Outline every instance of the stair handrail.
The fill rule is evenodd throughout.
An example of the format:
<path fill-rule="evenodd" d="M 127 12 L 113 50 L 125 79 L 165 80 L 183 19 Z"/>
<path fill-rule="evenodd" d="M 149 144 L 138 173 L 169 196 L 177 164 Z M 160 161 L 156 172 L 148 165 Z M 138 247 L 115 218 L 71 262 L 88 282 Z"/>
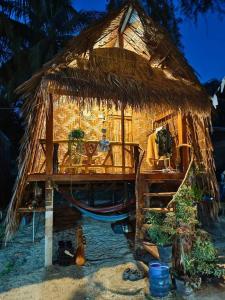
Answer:
<path fill-rule="evenodd" d="M 177 148 L 186 147 L 190 149 L 191 159 L 184 177 L 178 189 L 174 195 L 171 201 L 167 204 L 167 208 L 171 208 L 170 207 L 175 200 L 174 200 L 176 196 L 185 184 L 188 178 L 188 176 L 189 174 L 194 161 L 193 148 L 190 144 L 181 144 L 177 146 Z"/>
<path fill-rule="evenodd" d="M 135 246 L 136 250 L 138 248 L 139 234 L 139 230 L 140 230 L 139 226 L 139 222 L 137 222 L 137 218 L 139 218 L 139 209 L 140 211 L 139 202 L 139 183 L 141 167 L 144 158 L 145 152 L 146 151 L 139 146 L 138 145 L 139 152 L 140 150 L 139 157 L 138 166 L 137 166 L 135 182 L 135 189 L 136 207 L 136 218 L 135 241 Z"/>

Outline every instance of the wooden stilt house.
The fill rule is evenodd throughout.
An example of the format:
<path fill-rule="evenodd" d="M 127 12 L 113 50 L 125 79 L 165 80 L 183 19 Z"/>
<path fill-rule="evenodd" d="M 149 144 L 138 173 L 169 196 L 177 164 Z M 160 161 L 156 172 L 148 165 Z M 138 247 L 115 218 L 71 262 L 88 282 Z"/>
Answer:
<path fill-rule="evenodd" d="M 211 105 L 208 96 L 200 84 L 193 71 L 183 56 L 173 44 L 165 30 L 148 17 L 135 1 L 127 3 L 117 11 L 111 13 L 95 25 L 72 39 L 66 48 L 27 81 L 18 88 L 17 92 L 25 98 L 24 113 L 26 115 L 27 125 L 19 159 L 19 172 L 7 219 L 7 238 L 17 228 L 21 211 L 26 210 L 24 198 L 32 183 L 45 183 L 45 203 L 42 208 L 46 214 L 46 243 L 50 242 L 53 211 L 53 191 L 54 185 L 60 186 L 68 184 L 86 183 L 88 188 L 93 183 L 122 182 L 126 188 L 126 183 L 135 184 L 136 198 L 137 242 L 145 210 L 160 210 L 176 191 L 184 177 L 190 162 L 192 152 L 195 165 L 201 170 L 201 178 L 204 188 L 214 199 L 210 211 L 210 215 L 216 215 L 218 207 L 218 193 L 214 170 L 213 151 L 210 138 L 210 119 Z M 162 129 L 166 130 L 170 145 L 169 153 L 159 153 L 160 141 L 156 141 L 157 135 Z M 52 263 L 50 253 L 45 265 Z M 151 188 L 154 184 L 159 186 L 153 192 Z M 172 192 L 170 186 L 176 186 Z M 47 244 L 49 250 L 51 245 Z"/>

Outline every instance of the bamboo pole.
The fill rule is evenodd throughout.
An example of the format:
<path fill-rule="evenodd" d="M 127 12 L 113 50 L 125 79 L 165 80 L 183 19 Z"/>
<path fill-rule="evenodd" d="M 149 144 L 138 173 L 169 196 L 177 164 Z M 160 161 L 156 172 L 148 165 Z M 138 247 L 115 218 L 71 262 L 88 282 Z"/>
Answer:
<path fill-rule="evenodd" d="M 177 121 L 178 123 L 178 135 L 179 145 L 186 144 L 187 144 L 187 127 L 185 115 L 184 117 L 179 109 Z M 181 155 L 182 171 L 185 172 L 187 170 L 190 158 L 189 155 L 189 151 L 187 147 L 181 149 Z"/>
<path fill-rule="evenodd" d="M 126 164 L 125 159 L 125 125 L 124 121 L 125 123 L 124 112 L 124 105 L 122 105 L 121 108 L 121 134 L 122 150 L 122 172 L 124 175 L 125 171 L 125 162 Z"/>
<path fill-rule="evenodd" d="M 122 151 L 122 173 L 125 174 L 125 142 L 125 127 L 124 108 L 124 104 L 122 104 L 121 107 L 121 133 Z M 118 40 L 119 48 L 123 49 L 124 47 L 124 45 L 123 32 L 118 31 Z"/>
<path fill-rule="evenodd" d="M 46 207 L 45 216 L 45 267 L 47 267 L 52 265 L 53 247 L 53 204 L 54 192 L 52 184 L 50 180 L 45 181 L 45 209 Z"/>
<path fill-rule="evenodd" d="M 53 201 L 54 193 L 52 183 L 50 179 L 51 178 L 47 178 L 45 182 L 45 206 L 46 210 L 45 215 L 45 267 L 52 265 L 53 238 Z M 52 93 L 49 96 L 49 106 L 48 111 L 46 117 L 46 175 L 49 175 L 49 177 L 53 174 L 53 104 Z"/>
<path fill-rule="evenodd" d="M 49 97 L 49 108 L 46 117 L 46 174 L 48 175 L 52 175 L 53 171 L 53 103 L 52 94 L 50 94 Z"/>

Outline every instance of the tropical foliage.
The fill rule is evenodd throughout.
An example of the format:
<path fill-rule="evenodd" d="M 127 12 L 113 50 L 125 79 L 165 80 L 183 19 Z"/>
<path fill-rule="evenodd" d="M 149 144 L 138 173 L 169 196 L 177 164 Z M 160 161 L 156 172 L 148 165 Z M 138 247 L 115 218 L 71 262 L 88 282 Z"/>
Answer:
<path fill-rule="evenodd" d="M 2 50 L 0 53 L 0 92 L 5 97 L 11 100 L 13 99 L 13 91 L 19 84 L 27 79 L 47 61 L 51 59 L 65 44 L 69 38 L 97 19 L 98 19 L 104 14 L 94 11 L 90 12 L 78 11 L 73 7 L 73 1 L 69 0 L 45 0 L 41 1 L 29 0 L 2 0 L 0 4 L 0 45 Z M 144 0 L 140 2 L 151 17 L 167 29 L 175 43 L 181 47 L 179 27 L 181 20 L 177 15 L 174 1 L 170 0 Z M 210 1 L 204 0 L 192 0 L 186 1 L 180 0 L 178 2 L 183 13 L 191 17 L 196 16 L 199 12 L 203 13 L 210 9 L 217 9 L 217 11 L 223 12 L 222 6 L 225 0 Z M 106 8 L 109 10 L 115 9 L 125 2 L 124 0 L 109 0 Z"/>
<path fill-rule="evenodd" d="M 184 265 L 186 273 L 192 278 L 195 277 L 207 275 L 207 276 L 220 277 L 224 276 L 225 274 L 225 269 L 221 268 L 217 265 L 218 263 L 218 255 L 216 250 L 213 244 L 210 240 L 209 238 L 203 238 L 199 236 L 198 236 L 194 242 L 193 246 L 192 251 L 184 256 Z"/>
<path fill-rule="evenodd" d="M 162 213 L 152 211 L 152 212 L 148 213 L 146 217 L 147 224 L 151 225 L 148 230 L 148 233 L 150 240 L 158 246 L 162 246 L 171 245 L 175 236 L 176 232 L 176 226 L 175 217 L 174 213 L 160 214 Z"/>
<path fill-rule="evenodd" d="M 48 0 L 40 1 L 28 0 L 20 1 L 2 0 L 0 7 L 0 40 L 3 50 L 1 54 L 0 85 L 4 86 L 8 97 L 12 97 L 12 93 L 16 86 L 27 79 L 47 61 L 51 59 L 65 44 L 68 39 L 89 24 L 96 18 L 99 17 L 99 13 L 88 13 L 82 12 L 78 13 L 72 5 L 72 1 L 68 0 Z"/>

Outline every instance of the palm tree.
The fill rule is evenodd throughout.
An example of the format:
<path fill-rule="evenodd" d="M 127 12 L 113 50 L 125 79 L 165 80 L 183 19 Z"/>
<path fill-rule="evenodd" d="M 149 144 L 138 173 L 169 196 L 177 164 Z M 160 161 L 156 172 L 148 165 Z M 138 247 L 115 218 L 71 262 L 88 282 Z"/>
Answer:
<path fill-rule="evenodd" d="M 0 68 L 0 86 L 4 86 L 7 93 L 7 97 L 11 98 L 13 90 L 22 82 L 28 78 L 47 61 L 51 59 L 64 45 L 66 41 L 97 17 L 99 17 L 99 14 L 85 13 L 78 13 L 72 5 L 72 1 L 68 0 L 44 0 L 40 1 L 32 0 L 2 0 L 0 6 L 0 44 L 3 50 L 0 56 L 1 67 Z"/>
<path fill-rule="evenodd" d="M 224 14 L 225 12 L 225 0 L 179 0 L 181 9 L 184 14 L 189 17 L 192 18 L 194 17 L 196 19 L 199 14 L 203 14 L 211 10 L 212 11 L 217 12 L 221 14 Z"/>

